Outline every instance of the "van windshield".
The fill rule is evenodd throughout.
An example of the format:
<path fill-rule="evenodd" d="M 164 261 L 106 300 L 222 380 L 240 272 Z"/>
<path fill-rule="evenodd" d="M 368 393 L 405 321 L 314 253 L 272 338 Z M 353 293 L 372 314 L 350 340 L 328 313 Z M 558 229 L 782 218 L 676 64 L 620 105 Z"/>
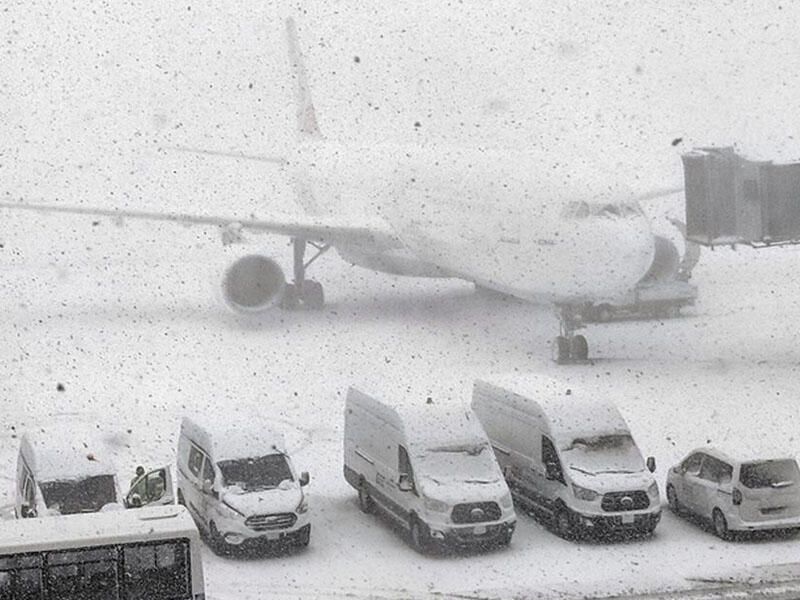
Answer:
<path fill-rule="evenodd" d="M 613 434 L 588 437 L 575 438 L 572 442 L 562 453 L 565 461 L 569 467 L 575 470 L 594 475 L 608 473 L 632 473 L 641 472 L 644 468 L 644 461 L 640 452 L 630 435 L 624 434 Z"/>
<path fill-rule="evenodd" d="M 97 512 L 105 505 L 119 502 L 116 491 L 116 487 L 113 475 L 101 475 L 78 480 L 43 482 L 40 486 L 45 504 L 48 509 L 53 509 L 64 515 L 89 512 Z"/>
<path fill-rule="evenodd" d="M 788 459 L 786 460 L 776 460 L 745 464 L 741 465 L 740 480 L 741 484 L 749 489 L 760 488 L 779 488 L 792 486 L 800 481 L 800 471 L 795 460 Z"/>
<path fill-rule="evenodd" d="M 449 482 L 486 483 L 495 483 L 501 478 L 491 449 L 488 443 L 482 442 L 439 446 L 426 449 L 419 457 L 419 465 L 418 474 L 440 484 Z"/>
<path fill-rule="evenodd" d="M 273 454 L 261 457 L 222 461 L 217 463 L 227 487 L 237 486 L 246 492 L 252 492 L 276 488 L 284 480 L 293 481 L 293 476 L 285 455 L 281 454 Z"/>

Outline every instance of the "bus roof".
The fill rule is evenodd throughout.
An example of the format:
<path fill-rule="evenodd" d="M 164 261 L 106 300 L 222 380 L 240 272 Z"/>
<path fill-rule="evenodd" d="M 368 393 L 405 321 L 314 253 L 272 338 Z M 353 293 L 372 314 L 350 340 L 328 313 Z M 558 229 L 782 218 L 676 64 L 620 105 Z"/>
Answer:
<path fill-rule="evenodd" d="M 101 546 L 138 541 L 153 541 L 180 538 L 189 538 L 198 536 L 196 526 L 184 507 L 174 505 L 61 516 L 3 521 L 0 530 L 0 556 L 39 551 Z"/>

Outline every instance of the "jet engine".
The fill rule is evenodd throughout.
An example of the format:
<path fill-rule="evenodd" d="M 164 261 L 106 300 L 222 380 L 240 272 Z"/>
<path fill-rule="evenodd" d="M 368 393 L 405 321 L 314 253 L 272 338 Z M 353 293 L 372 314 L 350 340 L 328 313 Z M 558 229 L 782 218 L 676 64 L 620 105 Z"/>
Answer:
<path fill-rule="evenodd" d="M 650 267 L 646 274 L 642 278 L 639 283 L 666 282 L 674 280 L 678 270 L 680 262 L 680 255 L 675 245 L 667 238 L 660 236 L 655 236 L 655 246 L 654 257 Z"/>
<path fill-rule="evenodd" d="M 223 298 L 226 304 L 236 312 L 245 313 L 256 313 L 271 308 L 280 302 L 283 297 L 286 287 L 286 280 L 282 269 L 274 259 L 260 254 L 249 254 L 236 259 L 225 269 L 221 283 Z"/>

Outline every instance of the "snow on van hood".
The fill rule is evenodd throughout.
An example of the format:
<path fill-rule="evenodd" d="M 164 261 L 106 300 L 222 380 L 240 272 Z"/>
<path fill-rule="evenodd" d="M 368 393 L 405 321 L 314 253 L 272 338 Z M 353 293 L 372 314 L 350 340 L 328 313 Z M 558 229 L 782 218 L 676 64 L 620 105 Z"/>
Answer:
<path fill-rule="evenodd" d="M 466 502 L 499 501 L 509 490 L 503 478 L 493 479 L 470 479 L 467 475 L 464 479 L 458 478 L 437 479 L 430 477 L 421 477 L 419 483 L 422 494 L 427 497 L 445 502 L 451 505 Z"/>
<path fill-rule="evenodd" d="M 294 512 L 302 499 L 303 494 L 298 484 L 284 489 L 279 487 L 272 489 L 241 493 L 236 493 L 232 491 L 223 492 L 222 500 L 237 511 L 248 517 L 255 515 L 289 512 Z"/>
<path fill-rule="evenodd" d="M 628 491 L 641 490 L 646 491 L 655 480 L 653 476 L 648 470 L 644 469 L 635 472 L 607 471 L 594 473 L 574 467 L 568 467 L 568 476 L 573 483 L 600 493 L 620 491 Z"/>

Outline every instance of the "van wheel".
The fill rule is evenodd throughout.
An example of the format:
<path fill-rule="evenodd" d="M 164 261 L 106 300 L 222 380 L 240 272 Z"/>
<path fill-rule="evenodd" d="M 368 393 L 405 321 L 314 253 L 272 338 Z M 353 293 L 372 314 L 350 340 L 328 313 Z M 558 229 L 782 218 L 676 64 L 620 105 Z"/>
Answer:
<path fill-rule="evenodd" d="M 209 529 L 209 540 L 212 550 L 216 553 L 222 555 L 229 553 L 230 549 L 228 545 L 224 540 L 213 521 L 210 522 Z"/>
<path fill-rule="evenodd" d="M 361 480 L 358 490 L 358 501 L 360 510 L 366 514 L 371 514 L 375 509 L 374 501 L 367 490 L 367 485 L 365 481 Z"/>
<path fill-rule="evenodd" d="M 677 515 L 681 515 L 683 511 L 682 507 L 678 499 L 676 491 L 672 485 L 668 485 L 666 490 L 667 496 L 668 505 L 670 509 L 673 513 Z"/>
<path fill-rule="evenodd" d="M 310 541 L 311 525 L 309 524 L 304 527 L 300 532 L 296 540 L 296 546 L 300 547 L 304 547 L 308 546 Z"/>
<path fill-rule="evenodd" d="M 726 541 L 731 539 L 731 534 L 728 528 L 727 522 L 723 514 L 719 508 L 715 508 L 712 514 L 712 522 L 715 534 L 721 539 L 726 540 Z"/>
<path fill-rule="evenodd" d="M 575 529 L 572 517 L 569 511 L 566 507 L 562 507 L 555 513 L 555 523 L 556 531 L 559 536 L 567 540 L 572 540 L 575 536 Z"/>
<path fill-rule="evenodd" d="M 412 514 L 410 526 L 410 532 L 412 544 L 417 551 L 424 553 L 429 548 L 429 537 L 426 526 L 421 521 L 421 520 Z"/>

